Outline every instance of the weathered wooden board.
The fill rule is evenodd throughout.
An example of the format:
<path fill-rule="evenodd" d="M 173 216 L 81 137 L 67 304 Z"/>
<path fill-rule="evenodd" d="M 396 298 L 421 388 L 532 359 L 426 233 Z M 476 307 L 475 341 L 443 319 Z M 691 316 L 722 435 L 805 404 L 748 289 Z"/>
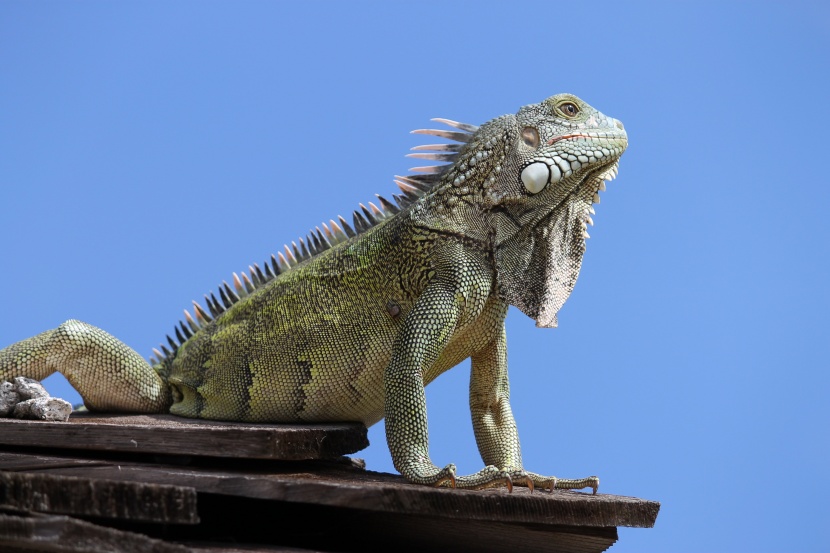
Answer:
<path fill-rule="evenodd" d="M 345 458 L 331 459 L 342 452 L 342 443 L 367 436 L 364 427 L 337 429 L 341 424 L 300 427 L 285 425 L 245 425 L 186 420 L 164 416 L 85 416 L 68 423 L 0 421 L 0 548 L 1 552 L 45 551 L 89 553 L 93 551 L 179 553 L 181 543 L 196 553 L 260 553 L 327 551 L 433 551 L 470 550 L 497 553 L 511 553 L 517 549 L 545 553 L 590 553 L 604 551 L 617 540 L 617 526 L 653 527 L 660 505 L 656 502 L 621 496 L 563 491 L 531 493 L 525 488 L 472 491 L 430 488 L 409 484 L 400 476 L 366 471 Z M 311 455 L 329 458 L 313 460 L 283 460 Z M 25 517 L 21 511 L 50 514 Z M 91 518 L 84 521 L 54 514 Z"/>
<path fill-rule="evenodd" d="M 198 523 L 196 492 L 193 488 L 165 485 L 93 479 L 49 474 L 0 471 L 0 505 L 26 511 L 120 519 L 144 522 L 190 524 Z"/>
<path fill-rule="evenodd" d="M 0 551 L 11 553 L 51 552 L 58 553 L 191 553 L 190 549 L 184 546 L 167 543 L 135 533 L 117 530 L 64 516 L 46 515 L 34 515 L 20 516 L 0 512 Z"/>
<path fill-rule="evenodd" d="M 319 549 L 310 549 L 291 547 L 273 546 L 258 544 L 236 544 L 232 545 L 219 543 L 205 543 L 198 542 L 194 543 L 187 543 L 190 553 L 327 553 Z"/>
<path fill-rule="evenodd" d="M 235 469 L 233 462 L 225 461 L 222 466 L 179 466 L 140 462 L 78 462 L 62 455 L 32 455 L 0 452 L 0 470 L 32 470 L 21 467 L 38 465 L 41 473 L 130 482 L 141 482 L 194 488 L 198 492 L 302 504 L 311 504 L 379 512 L 439 517 L 453 519 L 582 527 L 653 527 L 660 503 L 631 497 L 563 491 L 530 493 L 527 489 L 517 487 L 512 494 L 503 489 L 475 491 L 428 488 L 407 483 L 399 476 L 360 470 L 332 462 L 275 463 L 271 462 L 247 462 Z"/>
<path fill-rule="evenodd" d="M 200 512 L 204 513 L 203 525 L 209 526 L 220 535 L 235 534 L 248 541 L 263 543 L 276 540 L 283 545 L 334 551 L 386 552 L 391 551 L 470 551 L 496 553 L 513 553 L 517 550 L 541 553 L 583 553 L 604 551 L 617 540 L 616 528 L 569 527 L 540 524 L 514 524 L 486 521 L 472 521 L 435 516 L 421 516 L 261 500 L 205 494 L 200 494 Z"/>
<path fill-rule="evenodd" d="M 9 419 L 0 419 L 0 445 L 146 453 L 256 459 L 300 460 L 332 458 L 356 452 L 368 446 L 367 429 L 360 423 L 292 425 L 230 423 L 181 418 L 169 415 L 116 415 L 80 413 L 72 415 L 66 423 Z"/>
<path fill-rule="evenodd" d="M 618 539 L 617 528 L 584 528 L 564 527 L 533 524 L 508 524 L 496 522 L 470 521 L 461 522 L 457 520 L 435 517 L 401 517 L 385 513 L 374 516 L 372 528 L 385 542 L 406 544 L 405 548 L 414 551 L 435 551 L 435 544 L 440 542 L 442 551 L 509 552 L 547 551 L 559 553 L 586 553 L 604 551 L 613 545 Z"/>

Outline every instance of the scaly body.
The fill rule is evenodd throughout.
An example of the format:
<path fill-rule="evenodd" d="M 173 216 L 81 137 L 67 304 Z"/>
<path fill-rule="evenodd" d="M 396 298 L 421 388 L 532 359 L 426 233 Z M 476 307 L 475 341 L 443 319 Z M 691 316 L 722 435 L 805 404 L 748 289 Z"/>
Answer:
<path fill-rule="evenodd" d="M 478 127 L 442 120 L 461 131 L 419 131 L 461 142 L 417 148 L 440 152 L 413 156 L 453 163 L 423 169 L 426 176 L 398 177 L 402 195 L 354 213 L 354 230 L 341 218 L 279 254 L 262 270 L 256 266 L 206 299 L 207 309 L 194 302 L 195 318 L 189 315 L 149 364 L 128 347 L 101 330 L 76 320 L 0 351 L 0 380 L 22 375 L 40 379 L 57 370 L 65 374 L 93 410 L 173 413 L 177 415 L 229 421 L 296 422 L 360 421 L 370 426 L 385 416 L 388 442 L 396 468 L 412 482 L 434 485 L 449 484 L 473 488 L 515 484 L 567 488 L 597 486 L 597 479 L 561 480 L 525 471 L 509 401 L 504 320 L 509 303 L 517 306 L 543 326 L 556 326 L 556 314 L 574 286 L 584 251 L 585 229 L 605 180 L 615 177 L 617 161 L 628 143 L 622 124 L 569 95 L 559 95 Z M 456 476 L 453 464 L 439 470 L 429 459 L 424 385 L 468 357 L 472 358 L 470 403 L 476 440 L 486 468 L 473 475 Z"/>

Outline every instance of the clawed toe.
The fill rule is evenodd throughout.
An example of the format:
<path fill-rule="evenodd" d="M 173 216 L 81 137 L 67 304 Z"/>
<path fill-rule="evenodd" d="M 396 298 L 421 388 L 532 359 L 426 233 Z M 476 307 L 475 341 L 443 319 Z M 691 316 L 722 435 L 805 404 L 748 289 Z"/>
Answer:
<path fill-rule="evenodd" d="M 457 487 L 463 489 L 482 489 L 496 487 L 506 487 L 510 493 L 513 488 L 513 481 L 509 472 L 501 470 L 494 466 L 488 466 L 477 473 L 470 475 L 461 476 L 457 478 Z"/>
<path fill-rule="evenodd" d="M 533 473 L 528 473 L 528 481 L 536 486 L 551 492 L 555 489 L 576 490 L 587 488 L 591 488 L 594 495 L 597 493 L 599 485 L 599 478 L 595 476 L 579 479 L 560 479 L 554 476 L 547 477 Z"/>

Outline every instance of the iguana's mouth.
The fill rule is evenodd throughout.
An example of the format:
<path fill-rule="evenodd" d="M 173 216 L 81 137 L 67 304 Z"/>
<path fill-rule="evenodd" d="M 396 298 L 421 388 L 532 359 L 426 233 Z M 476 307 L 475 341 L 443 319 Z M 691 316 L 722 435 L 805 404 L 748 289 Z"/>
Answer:
<path fill-rule="evenodd" d="M 557 142 L 564 140 L 575 138 L 589 138 L 587 139 L 598 138 L 596 137 L 581 133 L 576 133 L 572 134 L 564 135 L 555 137 L 551 139 L 547 142 L 547 145 L 552 145 Z"/>

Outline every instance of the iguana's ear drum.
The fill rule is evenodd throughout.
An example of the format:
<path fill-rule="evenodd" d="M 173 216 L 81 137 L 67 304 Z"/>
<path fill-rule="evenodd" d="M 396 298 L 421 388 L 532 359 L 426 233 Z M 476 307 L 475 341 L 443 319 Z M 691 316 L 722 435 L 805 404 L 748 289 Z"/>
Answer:
<path fill-rule="evenodd" d="M 577 236 L 569 222 L 567 210 L 551 213 L 551 218 L 542 224 L 525 228 L 497 247 L 496 254 L 497 277 L 501 295 L 507 301 L 535 320 L 537 327 L 557 327 L 557 313 L 571 293 L 578 277 L 585 248 L 585 242 L 581 235 Z"/>
<path fill-rule="evenodd" d="M 551 174 L 547 164 L 543 162 L 535 162 L 526 166 L 521 172 L 520 177 L 527 191 L 532 194 L 536 194 L 544 189 L 550 180 Z"/>

